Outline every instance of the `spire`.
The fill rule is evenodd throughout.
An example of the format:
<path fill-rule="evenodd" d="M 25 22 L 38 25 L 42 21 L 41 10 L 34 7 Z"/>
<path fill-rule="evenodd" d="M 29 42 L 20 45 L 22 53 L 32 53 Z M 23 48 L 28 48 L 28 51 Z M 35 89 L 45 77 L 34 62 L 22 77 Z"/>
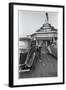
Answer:
<path fill-rule="evenodd" d="M 48 23 L 48 13 L 47 12 L 45 13 L 46 17 L 45 22 Z"/>
<path fill-rule="evenodd" d="M 46 13 L 46 16 L 48 22 L 48 13 Z"/>

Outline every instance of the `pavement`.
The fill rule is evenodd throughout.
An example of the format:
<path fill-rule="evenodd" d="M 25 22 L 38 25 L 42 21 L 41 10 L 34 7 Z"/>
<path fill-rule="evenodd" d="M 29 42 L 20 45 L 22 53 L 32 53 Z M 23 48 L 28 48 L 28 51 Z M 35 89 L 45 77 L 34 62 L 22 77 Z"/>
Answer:
<path fill-rule="evenodd" d="M 35 59 L 33 63 L 32 69 L 30 71 L 26 72 L 19 72 L 19 78 L 32 78 L 35 77 L 33 78 L 37 77 L 35 78 L 42 77 L 57 77 L 57 58 L 56 58 L 52 56 L 47 53 L 47 50 L 44 46 L 42 49 L 41 60 L 40 60 L 36 58 Z"/>

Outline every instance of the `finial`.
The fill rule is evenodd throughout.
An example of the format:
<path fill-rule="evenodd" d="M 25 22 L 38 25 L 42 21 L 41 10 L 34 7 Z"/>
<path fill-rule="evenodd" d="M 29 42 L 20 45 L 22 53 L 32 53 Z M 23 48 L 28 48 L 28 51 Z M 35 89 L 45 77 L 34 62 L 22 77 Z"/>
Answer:
<path fill-rule="evenodd" d="M 46 23 L 48 23 L 48 13 L 46 11 L 45 15 L 46 13 Z"/>

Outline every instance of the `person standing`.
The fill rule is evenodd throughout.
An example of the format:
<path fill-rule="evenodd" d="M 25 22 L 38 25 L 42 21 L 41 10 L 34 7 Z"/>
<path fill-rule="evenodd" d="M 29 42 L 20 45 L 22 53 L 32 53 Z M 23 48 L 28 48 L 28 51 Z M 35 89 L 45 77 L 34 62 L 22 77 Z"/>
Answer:
<path fill-rule="evenodd" d="M 40 62 L 41 60 L 41 51 L 43 43 L 44 42 L 40 42 L 38 46 L 38 55 Z"/>

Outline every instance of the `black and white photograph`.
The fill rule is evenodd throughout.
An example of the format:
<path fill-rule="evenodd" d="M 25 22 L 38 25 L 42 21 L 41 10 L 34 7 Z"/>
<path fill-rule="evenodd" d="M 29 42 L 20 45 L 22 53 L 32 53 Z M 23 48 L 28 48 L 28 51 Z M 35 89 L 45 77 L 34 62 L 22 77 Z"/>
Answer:
<path fill-rule="evenodd" d="M 49 12 L 33 11 L 21 11 L 17 12 L 19 13 L 19 18 L 18 16 L 19 20 L 19 78 L 26 78 L 41 77 L 57 77 L 57 50 L 58 46 L 57 48 L 57 43 L 58 35 L 57 37 L 58 31 L 57 27 L 58 23 L 58 13 L 56 12 Z"/>
<path fill-rule="evenodd" d="M 10 12 L 9 13 L 9 25 L 10 45 L 10 49 L 9 72 L 9 83 L 10 87 L 17 86 L 27 86 L 44 85 L 60 84 L 64 84 L 64 6 L 56 5 L 50 5 L 34 4 L 14 3 L 10 3 L 9 8 Z"/>

